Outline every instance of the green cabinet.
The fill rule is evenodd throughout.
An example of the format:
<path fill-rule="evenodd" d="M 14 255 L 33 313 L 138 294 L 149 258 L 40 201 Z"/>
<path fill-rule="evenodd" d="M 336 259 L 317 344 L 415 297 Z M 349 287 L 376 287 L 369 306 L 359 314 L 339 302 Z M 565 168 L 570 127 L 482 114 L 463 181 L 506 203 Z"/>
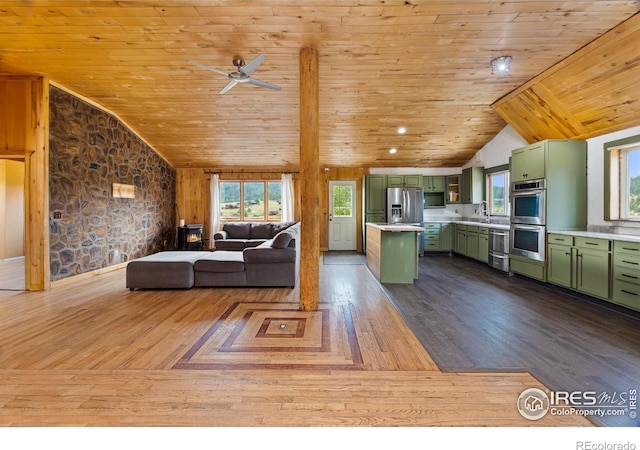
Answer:
<path fill-rule="evenodd" d="M 445 176 L 423 176 L 423 181 L 422 186 L 425 193 L 430 192 L 445 192 Z"/>
<path fill-rule="evenodd" d="M 445 207 L 445 176 L 424 176 L 422 185 L 423 189 L 424 205 L 424 209 L 441 208 Z"/>
<path fill-rule="evenodd" d="M 386 223 L 386 199 L 387 175 L 371 174 L 373 175 L 365 175 L 363 179 L 363 198 L 364 220 L 362 225 L 363 229 L 363 252 L 366 252 L 366 223 Z"/>
<path fill-rule="evenodd" d="M 387 175 L 387 187 L 414 187 L 423 188 L 423 179 L 422 175 Z"/>
<path fill-rule="evenodd" d="M 380 214 L 384 216 L 386 215 L 386 199 L 387 175 L 366 175 L 364 178 L 364 203 L 365 215 L 370 214 Z"/>
<path fill-rule="evenodd" d="M 611 240 L 551 233 L 548 236 L 547 257 L 547 281 L 594 296 L 605 299 L 609 299 L 609 279 L 611 255 Z"/>
<path fill-rule="evenodd" d="M 612 276 L 611 301 L 620 305 L 640 311 L 640 242 L 614 241 L 614 250 Z"/>
<path fill-rule="evenodd" d="M 477 204 L 484 200 L 484 169 L 481 167 L 470 167 L 463 170 L 462 175 L 462 204 Z"/>
<path fill-rule="evenodd" d="M 477 259 L 486 263 L 490 262 L 489 261 L 489 242 L 488 227 L 478 227 L 478 252 Z"/>
<path fill-rule="evenodd" d="M 456 253 L 479 260 L 479 227 L 474 225 L 456 224 L 456 236 L 454 249 Z M 488 240 L 487 243 L 487 257 L 486 261 L 488 261 Z"/>
<path fill-rule="evenodd" d="M 587 198 L 585 194 L 587 190 L 587 151 L 586 140 L 546 140 L 511 151 L 510 177 L 512 182 L 540 179 L 546 179 L 546 225 L 548 229 L 565 230 L 578 230 L 587 228 Z"/>
<path fill-rule="evenodd" d="M 545 178 L 545 141 L 536 143 L 527 146 L 513 151 L 511 158 L 511 181 L 533 180 L 538 179 Z"/>
<path fill-rule="evenodd" d="M 461 196 L 462 192 L 461 187 L 462 181 L 462 177 L 461 173 L 456 175 L 450 175 L 446 176 L 446 204 L 456 204 L 461 203 Z"/>
<path fill-rule="evenodd" d="M 451 246 L 452 224 L 436 222 L 426 222 L 424 225 L 425 230 L 424 235 L 424 248 L 425 252 L 435 252 L 442 251 L 451 252 Z"/>

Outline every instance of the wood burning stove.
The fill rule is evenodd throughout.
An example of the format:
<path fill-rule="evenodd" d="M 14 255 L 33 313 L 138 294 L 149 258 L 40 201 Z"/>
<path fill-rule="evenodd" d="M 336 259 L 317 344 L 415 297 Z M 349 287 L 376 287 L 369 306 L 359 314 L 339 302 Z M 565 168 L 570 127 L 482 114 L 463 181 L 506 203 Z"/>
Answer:
<path fill-rule="evenodd" d="M 203 224 L 189 224 L 177 228 L 177 249 L 182 250 L 202 250 L 203 246 Z"/>

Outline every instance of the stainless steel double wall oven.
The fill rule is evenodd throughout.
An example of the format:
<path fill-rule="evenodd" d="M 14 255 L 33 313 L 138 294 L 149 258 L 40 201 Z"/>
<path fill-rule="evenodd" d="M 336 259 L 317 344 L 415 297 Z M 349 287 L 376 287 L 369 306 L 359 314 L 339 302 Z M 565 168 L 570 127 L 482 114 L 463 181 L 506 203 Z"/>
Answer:
<path fill-rule="evenodd" d="M 511 210 L 510 253 L 539 261 L 545 261 L 546 233 L 546 183 L 544 178 L 539 180 L 516 181 L 511 184 Z"/>

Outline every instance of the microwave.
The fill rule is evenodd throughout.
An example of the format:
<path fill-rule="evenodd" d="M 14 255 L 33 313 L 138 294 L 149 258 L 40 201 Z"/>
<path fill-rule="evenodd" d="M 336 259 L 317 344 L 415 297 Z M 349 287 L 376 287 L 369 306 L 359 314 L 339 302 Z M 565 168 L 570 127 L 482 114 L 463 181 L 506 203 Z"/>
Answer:
<path fill-rule="evenodd" d="M 534 180 L 517 182 L 513 182 L 511 186 L 511 223 L 521 224 L 542 225 L 546 225 L 546 183 L 544 179 Z"/>

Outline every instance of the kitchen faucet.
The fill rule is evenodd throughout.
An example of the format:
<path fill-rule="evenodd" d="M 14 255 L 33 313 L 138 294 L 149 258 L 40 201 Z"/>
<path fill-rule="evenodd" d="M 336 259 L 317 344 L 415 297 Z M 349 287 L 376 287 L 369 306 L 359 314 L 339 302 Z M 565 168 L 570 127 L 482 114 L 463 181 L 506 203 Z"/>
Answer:
<path fill-rule="evenodd" d="M 488 213 L 488 203 L 485 201 L 481 201 L 479 204 L 478 214 L 482 217 L 485 217 L 485 222 L 488 223 L 490 222 L 490 217 Z"/>

